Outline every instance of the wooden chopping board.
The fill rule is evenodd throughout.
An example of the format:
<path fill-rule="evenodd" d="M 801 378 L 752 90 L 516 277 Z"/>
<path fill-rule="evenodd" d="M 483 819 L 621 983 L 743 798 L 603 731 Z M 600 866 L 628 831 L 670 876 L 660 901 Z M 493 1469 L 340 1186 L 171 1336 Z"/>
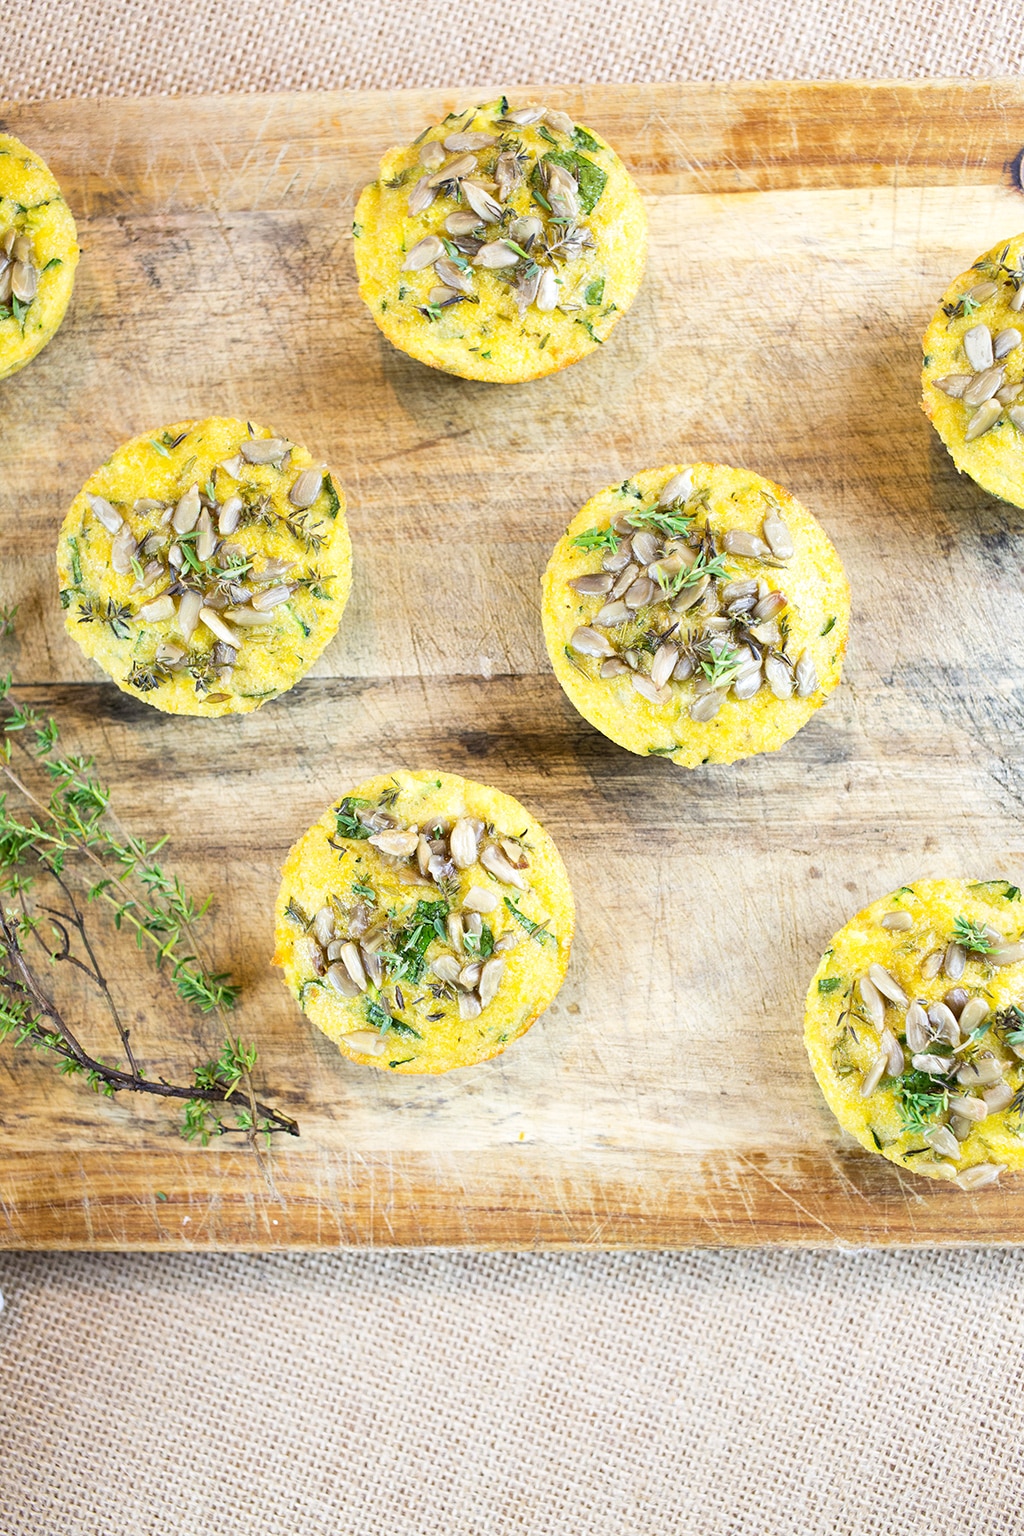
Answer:
<path fill-rule="evenodd" d="M 84 253 L 70 317 L 43 356 L 0 388 L 0 600 L 21 604 L 14 663 L 21 698 L 60 716 L 67 748 L 95 753 L 126 830 L 172 837 L 169 863 L 219 902 L 213 949 L 246 984 L 236 1028 L 260 1045 L 259 1087 L 301 1122 L 298 1142 L 275 1142 L 267 1175 L 245 1149 L 187 1147 L 164 1109 L 149 1102 L 100 1102 L 32 1056 L 0 1049 L 0 1243 L 10 1247 L 131 1248 L 436 1245 L 502 1247 L 1016 1242 L 1024 1226 L 1024 1175 L 973 1196 L 907 1175 L 843 1142 L 809 1072 L 801 1040 L 803 992 L 830 934 L 866 901 L 918 876 L 1020 877 L 1024 611 L 1019 544 L 1024 516 L 960 479 L 918 410 L 919 336 L 949 278 L 1024 220 L 1013 164 L 1024 141 L 1024 84 L 670 86 L 530 89 L 608 136 L 638 179 L 649 207 L 651 262 L 638 302 L 600 353 L 557 377 L 509 389 L 448 379 L 399 356 L 381 339 L 355 292 L 350 230 L 353 201 L 386 145 L 408 139 L 469 96 L 448 92 L 78 102 L 2 109 L 0 118 L 51 163 L 77 216 Z M 537 585 L 553 541 L 590 493 L 643 467 L 696 458 L 750 466 L 788 486 L 821 519 L 845 558 L 855 615 L 845 682 L 828 706 L 778 755 L 691 773 L 616 749 L 570 710 L 544 659 Z M 438 1079 L 390 1078 L 349 1065 L 304 1021 L 269 965 L 272 902 L 285 849 L 340 791 L 380 769 L 435 766 L 480 778 L 520 797 L 559 841 L 578 897 L 579 933 L 565 990 L 536 1027 L 496 1062 Z M 348 493 L 357 572 L 342 630 L 305 683 L 255 716 L 217 722 L 173 720 L 120 695 L 63 636 L 52 556 L 62 512 L 88 473 L 124 438 L 185 416 L 247 416 L 299 439 L 334 466 Z M 125 950 L 115 981 L 129 998 L 136 1048 L 154 1071 L 177 1073 L 218 1042 L 216 1024 L 185 1011 Z"/>

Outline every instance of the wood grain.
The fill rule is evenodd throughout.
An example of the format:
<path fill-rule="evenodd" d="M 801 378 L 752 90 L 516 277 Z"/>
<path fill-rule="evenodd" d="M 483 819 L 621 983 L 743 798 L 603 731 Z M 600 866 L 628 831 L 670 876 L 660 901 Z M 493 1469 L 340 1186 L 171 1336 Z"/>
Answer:
<path fill-rule="evenodd" d="M 177 866 L 219 901 L 216 952 L 247 984 L 237 1028 L 260 1043 L 262 1088 L 301 1122 L 301 1140 L 274 1148 L 269 1183 L 244 1151 L 187 1148 L 159 1105 L 98 1102 L 32 1058 L 0 1054 L 0 1244 L 13 1247 L 243 1247 L 450 1244 L 491 1247 L 1017 1242 L 1024 1219 L 1024 1179 L 972 1196 L 915 1179 L 842 1143 L 808 1070 L 801 1042 L 803 990 L 830 933 L 865 901 L 918 875 L 1021 875 L 1024 588 L 1018 542 L 1024 517 L 960 480 L 917 409 L 918 338 L 949 276 L 1024 221 L 1014 177 L 1024 86 L 1013 83 L 552 89 L 551 98 L 614 141 L 645 191 L 651 223 L 650 271 L 635 307 L 600 354 L 557 377 L 509 390 L 437 376 L 390 350 L 357 299 L 350 246 L 351 204 L 381 151 L 458 103 L 446 92 L 8 106 L 0 119 L 50 160 L 78 217 L 84 253 L 72 312 L 55 343 L 3 388 L 0 598 L 22 607 L 13 662 L 23 698 L 61 715 L 68 743 L 97 755 L 127 829 L 171 836 Z M 853 583 L 854 622 L 846 680 L 830 704 L 779 755 L 692 774 L 618 751 L 571 712 L 543 659 L 537 583 L 553 541 L 591 492 L 641 467 L 697 457 L 748 465 L 787 485 L 824 521 Z M 560 841 L 578 897 L 580 934 L 560 999 L 528 1036 L 495 1062 L 434 1081 L 392 1080 L 351 1067 L 305 1024 L 269 967 L 271 905 L 285 848 L 342 788 L 391 765 L 436 766 L 482 778 L 520 797 Z M 103 684 L 63 635 L 54 587 L 53 544 L 66 502 L 121 439 L 184 415 L 246 415 L 292 434 L 334 464 L 350 498 L 356 584 L 341 633 L 303 684 L 255 716 L 213 723 L 164 718 Z M 146 1064 L 167 1073 L 216 1041 L 213 1024 L 188 1014 L 123 958 L 117 975 Z"/>

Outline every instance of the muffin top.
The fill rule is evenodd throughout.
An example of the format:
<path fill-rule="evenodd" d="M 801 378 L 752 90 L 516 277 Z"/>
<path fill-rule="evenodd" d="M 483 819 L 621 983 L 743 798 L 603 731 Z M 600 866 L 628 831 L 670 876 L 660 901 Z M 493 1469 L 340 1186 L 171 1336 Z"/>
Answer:
<path fill-rule="evenodd" d="M 849 590 L 837 553 L 817 521 L 786 491 L 755 473 L 708 463 L 650 469 L 599 493 L 577 515 L 551 557 L 543 581 L 543 619 L 547 648 L 559 681 L 580 713 L 612 740 L 638 754 L 665 756 L 686 767 L 775 750 L 803 726 L 838 683 L 849 620 Z"/>
<path fill-rule="evenodd" d="M 954 1181 L 967 1191 L 994 1182 L 1003 1168 L 1024 1166 L 1024 906 L 1019 888 L 1002 879 L 976 882 L 949 879 L 916 881 L 869 905 L 834 936 L 810 985 L 806 1005 L 805 1039 L 814 1072 L 830 1107 L 842 1125 L 866 1148 L 922 1175 Z"/>
<path fill-rule="evenodd" d="M 949 286 L 924 338 L 923 408 L 959 468 L 992 494 L 1024 507 L 1024 321 L 1024 235 L 1019 235 L 984 254 Z"/>
<path fill-rule="evenodd" d="M 169 713 L 210 716 L 251 711 L 294 685 L 335 633 L 351 584 L 351 552 L 341 491 L 322 465 L 315 465 L 306 449 L 253 424 L 227 418 L 182 422 L 127 442 L 89 478 L 63 520 L 56 559 L 67 631 L 123 690 Z"/>
<path fill-rule="evenodd" d="M 10 375 L 30 361 L 52 337 L 63 318 L 71 295 L 79 253 L 75 223 L 57 182 L 43 161 L 15 137 L 0 133 L 0 378 Z"/>
<path fill-rule="evenodd" d="M 283 966 L 287 984 L 308 1016 L 351 1060 L 397 1073 L 438 1073 L 492 1058 L 526 1030 L 555 996 L 567 968 L 574 927 L 574 906 L 565 867 L 549 835 L 515 799 L 479 783 L 436 771 L 400 772 L 366 781 L 341 798 L 292 848 L 284 867 L 276 912 L 276 964 Z"/>
<path fill-rule="evenodd" d="M 564 112 L 540 106 L 513 106 L 505 99 L 457 113 L 426 129 L 412 145 L 386 153 L 378 179 L 362 191 L 354 217 L 355 254 L 361 293 L 382 332 L 400 349 L 428 365 L 468 378 L 498 382 L 525 381 L 563 368 L 601 345 L 635 296 L 646 258 L 646 221 L 638 191 L 615 152 L 597 135 L 573 122 Z"/>

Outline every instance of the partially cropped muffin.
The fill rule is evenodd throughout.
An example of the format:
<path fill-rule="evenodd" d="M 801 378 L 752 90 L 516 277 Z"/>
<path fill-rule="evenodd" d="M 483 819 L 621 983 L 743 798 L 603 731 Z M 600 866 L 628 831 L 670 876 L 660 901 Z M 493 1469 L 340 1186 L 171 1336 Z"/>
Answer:
<path fill-rule="evenodd" d="M 364 782 L 336 802 L 289 851 L 277 903 L 275 963 L 283 967 L 286 983 L 309 1018 L 352 1061 L 398 1073 L 439 1073 L 492 1058 L 525 1032 L 554 998 L 566 972 L 574 930 L 574 904 L 565 867 L 549 835 L 516 800 L 492 788 L 447 773 L 401 771 Z"/>
<path fill-rule="evenodd" d="M 36 356 L 55 334 L 63 319 L 72 293 L 79 252 L 75 223 L 58 184 L 44 162 L 14 136 L 0 133 L 0 379 L 14 373 Z"/>
<path fill-rule="evenodd" d="M 816 520 L 786 491 L 755 473 L 710 463 L 652 469 L 601 492 L 584 506 L 556 547 L 543 578 L 543 622 L 547 648 L 558 680 L 580 714 L 612 740 L 637 754 L 666 756 L 686 768 L 709 762 L 723 763 L 778 748 L 810 719 L 839 681 L 849 622 L 849 588 L 836 550 Z"/>
<path fill-rule="evenodd" d="M 470 379 L 509 383 L 534 379 L 574 363 L 602 344 L 635 297 L 646 259 L 646 220 L 637 188 L 612 147 L 561 111 L 538 105 L 513 106 L 504 99 L 451 115 L 425 130 L 413 144 L 385 154 L 378 179 L 363 190 L 354 215 L 355 255 L 361 293 L 379 327 L 396 347 L 428 365 Z"/>
<path fill-rule="evenodd" d="M 1024 907 L 1019 889 L 1002 881 L 918 880 L 869 905 L 834 936 L 811 983 L 806 1002 L 805 1038 L 814 1074 L 836 1119 L 867 1149 L 919 1174 L 952 1181 L 969 1191 L 994 1182 L 1003 1170 L 1024 1166 Z"/>
<path fill-rule="evenodd" d="M 351 551 L 341 490 L 328 472 L 297 444 L 237 419 L 185 421 L 125 443 L 88 480 L 64 518 L 56 560 L 68 633 L 121 689 L 168 713 L 213 716 L 251 711 L 290 688 L 308 669 L 336 632 L 351 585 Z"/>
<path fill-rule="evenodd" d="M 1024 235 L 1019 235 L 984 254 L 950 285 L 924 337 L 923 407 L 958 468 L 988 492 L 1018 506 L 1024 506 L 1024 347 L 1022 341 L 1024 298 Z"/>

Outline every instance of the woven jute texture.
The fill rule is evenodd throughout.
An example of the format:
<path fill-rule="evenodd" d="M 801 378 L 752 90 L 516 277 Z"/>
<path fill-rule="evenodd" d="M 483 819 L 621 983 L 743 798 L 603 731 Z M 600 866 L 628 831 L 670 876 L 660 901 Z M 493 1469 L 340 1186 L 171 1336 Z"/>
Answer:
<path fill-rule="evenodd" d="M 920 1536 L 1020 1536 L 1024 1366 L 1020 1321 L 1024 1261 L 1014 1253 L 950 1252 L 935 1254 L 718 1253 L 608 1256 L 345 1255 L 265 1257 L 0 1256 L 0 1533 L 4 1536 L 567 1536 Z M 214 5 L 198 0 L 40 0 L 0 31 L 0 95 L 15 99 L 298 88 L 474 85 L 510 77 L 551 81 L 1014 74 L 1024 65 L 1024 30 L 1013 8 L 809 0 L 802 6 L 648 3 L 463 0 L 459 7 L 398 5 L 392 0 Z"/>
<path fill-rule="evenodd" d="M 489 0 L 461 0 L 457 6 L 381 0 L 234 0 L 69 0 L 34 0 L 19 23 L 0 28 L 0 96 L 24 100 L 94 95 L 344 88 L 443 87 L 519 81 L 623 82 L 704 79 L 1015 74 L 1024 66 L 1024 29 L 1014 6 L 955 5 L 948 0 L 923 0 L 913 7 L 894 0 L 805 0 L 800 6 L 757 0 L 744 4 L 697 0 L 521 0 L 513 6 Z"/>

